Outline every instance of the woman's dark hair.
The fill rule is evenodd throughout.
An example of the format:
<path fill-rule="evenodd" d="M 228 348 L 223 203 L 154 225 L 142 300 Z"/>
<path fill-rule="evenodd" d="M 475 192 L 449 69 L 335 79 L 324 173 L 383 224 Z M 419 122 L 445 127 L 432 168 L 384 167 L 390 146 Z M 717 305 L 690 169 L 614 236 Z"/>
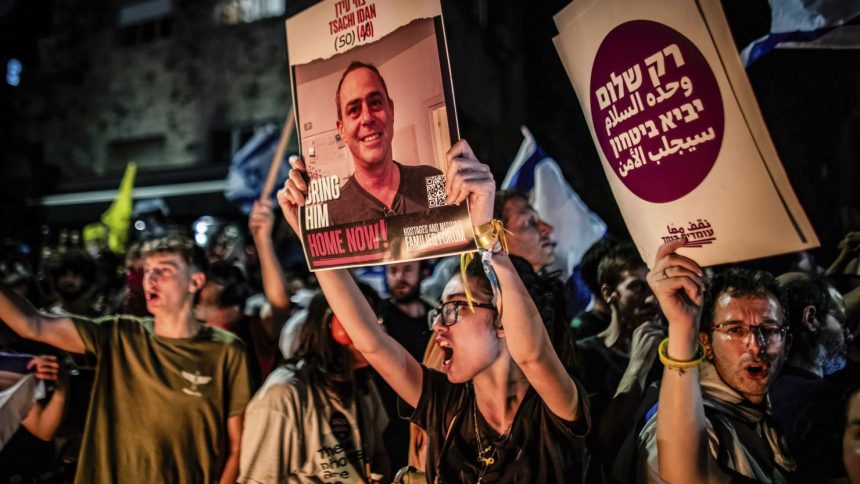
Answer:
<path fill-rule="evenodd" d="M 358 374 L 352 368 L 352 356 L 348 348 L 335 341 L 331 333 L 332 312 L 324 295 L 321 291 L 313 297 L 308 307 L 308 314 L 298 334 L 294 358 L 287 360 L 285 364 L 295 369 L 301 360 L 304 365 L 303 370 L 309 372 L 310 382 L 319 385 L 326 391 L 335 396 L 341 404 L 347 406 L 352 403 L 357 391 L 363 394 L 367 391 L 369 373 L 365 372 Z M 375 290 L 366 284 L 356 281 L 359 288 L 375 313 L 377 313 L 380 300 Z"/>
<path fill-rule="evenodd" d="M 566 303 L 564 294 L 564 286 L 558 278 L 552 275 L 538 275 L 533 269 L 530 263 L 523 258 L 516 256 L 510 256 L 513 265 L 537 308 L 546 328 L 554 349 L 568 373 L 573 375 L 577 359 L 574 335 L 566 317 Z M 477 289 L 487 294 L 492 294 L 492 289 L 488 279 L 486 278 L 480 258 L 475 257 L 468 266 L 466 273 L 469 280 L 478 284 Z M 463 281 L 465 285 L 469 281 Z"/>

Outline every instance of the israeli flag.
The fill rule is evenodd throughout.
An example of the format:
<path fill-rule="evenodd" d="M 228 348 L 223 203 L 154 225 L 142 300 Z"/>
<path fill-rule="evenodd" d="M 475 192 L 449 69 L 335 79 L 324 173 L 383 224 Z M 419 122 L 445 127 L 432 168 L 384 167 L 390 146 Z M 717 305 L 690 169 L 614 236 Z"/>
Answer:
<path fill-rule="evenodd" d="M 860 17 L 860 0 L 768 0 L 772 14 L 770 33 L 754 41 L 741 51 L 741 59 L 747 67 L 780 44 L 811 42 L 829 33 L 835 29 Z"/>
<path fill-rule="evenodd" d="M 238 202 L 243 214 L 249 215 L 254 201 L 259 199 L 268 174 L 269 168 L 275 156 L 281 132 L 277 125 L 266 125 L 256 129 L 254 134 L 251 138 L 233 157 L 228 173 L 224 195 L 227 200 Z M 282 186 L 288 175 L 290 167 L 285 153 L 284 161 L 281 165 L 272 195 L 274 195 L 278 187 Z"/>
<path fill-rule="evenodd" d="M 504 190 L 517 190 L 528 194 L 530 202 L 541 218 L 554 227 L 553 240 L 557 242 L 556 251 L 556 262 L 552 268 L 560 271 L 561 278 L 576 295 L 571 302 L 571 309 L 577 312 L 585 308 L 590 300 L 590 292 L 577 275 L 576 269 L 584 253 L 597 241 L 606 235 L 607 227 L 603 220 L 588 208 L 578 195 L 566 181 L 556 161 L 547 155 L 537 143 L 528 129 L 524 125 L 521 129 L 524 139 L 514 160 L 501 186 Z"/>

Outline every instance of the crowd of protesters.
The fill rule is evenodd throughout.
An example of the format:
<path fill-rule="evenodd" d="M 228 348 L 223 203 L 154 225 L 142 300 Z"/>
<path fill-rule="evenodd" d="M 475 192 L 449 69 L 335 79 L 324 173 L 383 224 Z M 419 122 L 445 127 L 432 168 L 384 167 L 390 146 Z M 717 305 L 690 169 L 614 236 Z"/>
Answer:
<path fill-rule="evenodd" d="M 737 266 L 705 269 L 678 252 L 684 240 L 662 246 L 655 261 L 643 261 L 632 243 L 607 236 L 584 255 L 579 269 L 594 299 L 585 312 L 570 314 L 565 285 L 551 269 L 556 257 L 553 230 L 518 192 L 497 192 L 493 177 L 462 140 L 448 154 L 449 203 L 468 201 L 481 255 L 470 259 L 397 263 L 386 266 L 383 278 L 361 280 L 346 269 L 311 273 L 283 264 L 282 246 L 299 242 L 290 234 L 280 238 L 275 226 L 297 230 L 296 211 L 306 192 L 301 160 L 296 161 L 277 202 L 257 201 L 247 222 L 248 243 L 236 229 L 203 248 L 181 227 L 130 244 L 124 259 L 105 250 L 86 250 L 74 234 L 32 257 L 10 251 L 0 267 L 0 349 L 5 359 L 20 358 L 50 390 L 22 419 L 20 428 L 0 451 L 1 482 L 388 482 L 422 478 L 429 482 L 860 482 L 860 348 L 857 339 L 860 302 L 860 233 L 849 233 L 839 244 L 839 255 L 829 268 L 788 264 L 770 272 L 757 269 L 756 261 Z"/>

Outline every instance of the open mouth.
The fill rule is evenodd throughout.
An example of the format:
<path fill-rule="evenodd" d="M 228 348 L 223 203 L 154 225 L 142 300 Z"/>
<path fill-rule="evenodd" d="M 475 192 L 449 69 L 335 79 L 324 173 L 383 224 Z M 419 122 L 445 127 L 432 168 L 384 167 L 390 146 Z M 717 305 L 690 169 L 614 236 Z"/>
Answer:
<path fill-rule="evenodd" d="M 437 343 L 442 350 L 443 354 L 442 368 L 445 369 L 450 365 L 454 355 L 454 351 L 450 344 L 446 341 L 442 340 L 437 342 Z"/>
<path fill-rule="evenodd" d="M 763 364 L 752 364 L 747 366 L 744 370 L 748 377 L 754 380 L 761 380 L 767 378 L 769 373 L 768 366 Z"/>
<path fill-rule="evenodd" d="M 153 301 L 158 300 L 159 297 L 157 293 L 153 292 L 146 292 L 145 297 L 147 301 Z"/>
<path fill-rule="evenodd" d="M 368 136 L 361 138 L 362 143 L 363 142 L 371 142 L 376 140 L 380 138 L 381 137 L 381 133 L 375 133 Z"/>

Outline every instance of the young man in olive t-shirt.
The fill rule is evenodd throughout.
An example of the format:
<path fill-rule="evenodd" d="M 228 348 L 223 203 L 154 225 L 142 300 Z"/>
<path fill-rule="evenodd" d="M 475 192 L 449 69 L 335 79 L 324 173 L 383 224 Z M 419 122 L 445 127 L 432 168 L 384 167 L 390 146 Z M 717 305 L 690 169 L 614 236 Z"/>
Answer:
<path fill-rule="evenodd" d="M 20 336 L 49 344 L 66 351 L 93 355 L 98 359 L 96 377 L 76 477 L 78 483 L 138 482 L 231 483 L 237 479 L 243 412 L 251 394 L 245 345 L 231 333 L 203 325 L 194 318 L 192 309 L 194 296 L 205 284 L 206 259 L 189 238 L 173 236 L 144 244 L 144 287 L 149 311 L 155 320 L 116 316 L 95 321 L 84 318 L 40 314 L 26 301 L 0 285 L 0 318 Z"/>

